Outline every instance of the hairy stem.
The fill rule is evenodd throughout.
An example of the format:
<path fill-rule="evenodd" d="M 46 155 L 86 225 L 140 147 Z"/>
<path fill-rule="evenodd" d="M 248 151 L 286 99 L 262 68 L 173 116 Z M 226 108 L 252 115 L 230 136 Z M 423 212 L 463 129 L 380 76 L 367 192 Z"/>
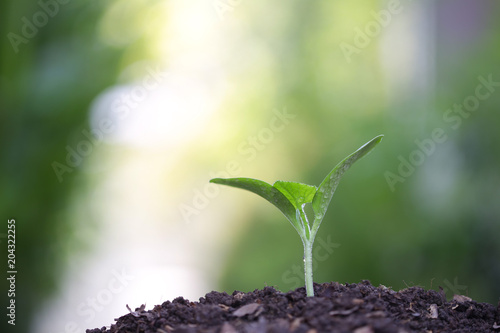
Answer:
<path fill-rule="evenodd" d="M 302 224 L 304 231 L 306 239 L 310 240 L 310 228 L 308 220 L 306 215 L 303 209 L 300 209 L 299 211 L 299 215 L 302 222 Z"/>
<path fill-rule="evenodd" d="M 304 265 L 305 279 L 306 293 L 308 297 L 310 297 L 314 296 L 313 281 L 313 270 L 312 263 L 313 259 L 312 256 L 313 242 L 312 242 L 308 240 L 303 240 L 304 250 Z"/>

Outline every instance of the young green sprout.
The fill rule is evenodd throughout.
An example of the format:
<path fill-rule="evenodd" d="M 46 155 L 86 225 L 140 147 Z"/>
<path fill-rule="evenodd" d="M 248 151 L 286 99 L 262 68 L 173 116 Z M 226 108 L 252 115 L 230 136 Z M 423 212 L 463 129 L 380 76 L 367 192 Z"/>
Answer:
<path fill-rule="evenodd" d="M 301 183 L 284 181 L 277 181 L 272 185 L 260 180 L 248 178 L 215 178 L 210 180 L 211 183 L 226 185 L 250 191 L 264 198 L 278 208 L 291 223 L 298 233 L 303 243 L 304 249 L 304 259 L 305 283 L 307 296 L 314 296 L 313 282 L 312 255 L 313 245 L 316 234 L 325 215 L 333 195 L 342 176 L 351 166 L 355 162 L 372 150 L 382 139 L 383 135 L 379 135 L 374 138 L 362 146 L 353 153 L 348 156 L 335 166 L 318 187 Z M 312 204 L 313 217 L 313 221 L 311 226 L 304 209 L 305 204 Z"/>

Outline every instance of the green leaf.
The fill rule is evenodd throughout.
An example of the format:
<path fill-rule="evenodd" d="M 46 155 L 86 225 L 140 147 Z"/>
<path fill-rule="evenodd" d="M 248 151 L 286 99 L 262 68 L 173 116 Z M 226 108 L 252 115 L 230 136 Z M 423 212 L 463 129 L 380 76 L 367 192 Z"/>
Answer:
<path fill-rule="evenodd" d="M 296 210 L 302 209 L 302 206 L 307 203 L 311 203 L 317 190 L 318 189 L 314 186 L 296 182 L 282 181 L 277 181 L 272 186 L 276 188 L 287 197 L 287 198 L 294 206 Z"/>
<path fill-rule="evenodd" d="M 300 223 L 297 218 L 296 210 L 294 206 L 290 201 L 280 190 L 263 181 L 250 178 L 214 178 L 209 181 L 213 183 L 230 186 L 250 191 L 262 197 L 274 205 L 283 213 L 301 235 L 301 228 Z"/>
<path fill-rule="evenodd" d="M 319 187 L 312 201 L 312 205 L 315 216 L 315 220 L 321 221 L 327 210 L 333 195 L 343 174 L 358 160 L 372 150 L 382 139 L 384 135 L 379 135 L 374 138 L 362 146 L 353 153 L 348 156 L 334 167 L 330 173 L 325 178 Z"/>

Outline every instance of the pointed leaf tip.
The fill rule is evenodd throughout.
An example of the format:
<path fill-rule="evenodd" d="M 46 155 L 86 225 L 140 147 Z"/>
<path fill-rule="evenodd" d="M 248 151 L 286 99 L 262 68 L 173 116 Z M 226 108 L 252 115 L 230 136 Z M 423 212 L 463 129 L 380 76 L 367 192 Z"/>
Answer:
<path fill-rule="evenodd" d="M 296 218 L 296 211 L 293 204 L 280 190 L 261 180 L 249 178 L 215 178 L 210 180 L 210 182 L 242 189 L 252 192 L 260 196 L 278 208 L 287 218 L 298 231 L 300 226 L 298 221 Z"/>
<path fill-rule="evenodd" d="M 344 173 L 358 160 L 370 152 L 382 139 L 384 135 L 378 135 L 363 145 L 336 165 L 320 184 L 312 202 L 313 210 L 316 217 L 317 215 L 321 220 L 324 216 L 338 184 Z"/>

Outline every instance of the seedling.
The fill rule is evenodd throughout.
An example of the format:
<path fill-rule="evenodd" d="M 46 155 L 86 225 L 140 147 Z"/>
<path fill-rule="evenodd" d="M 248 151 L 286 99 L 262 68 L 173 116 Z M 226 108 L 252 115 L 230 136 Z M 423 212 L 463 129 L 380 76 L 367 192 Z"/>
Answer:
<path fill-rule="evenodd" d="M 278 208 L 291 223 L 301 238 L 304 248 L 304 260 L 305 282 L 307 296 L 314 296 L 313 282 L 312 255 L 313 245 L 316 234 L 325 215 L 333 195 L 343 174 L 351 167 L 351 165 L 369 152 L 382 140 L 383 135 L 379 135 L 362 146 L 357 150 L 348 156 L 335 166 L 318 187 L 301 183 L 284 181 L 277 181 L 272 185 L 260 180 L 249 178 L 215 178 L 210 180 L 211 183 L 226 185 L 250 191 L 264 198 Z M 313 222 L 311 227 L 305 211 L 306 204 L 312 204 Z"/>

